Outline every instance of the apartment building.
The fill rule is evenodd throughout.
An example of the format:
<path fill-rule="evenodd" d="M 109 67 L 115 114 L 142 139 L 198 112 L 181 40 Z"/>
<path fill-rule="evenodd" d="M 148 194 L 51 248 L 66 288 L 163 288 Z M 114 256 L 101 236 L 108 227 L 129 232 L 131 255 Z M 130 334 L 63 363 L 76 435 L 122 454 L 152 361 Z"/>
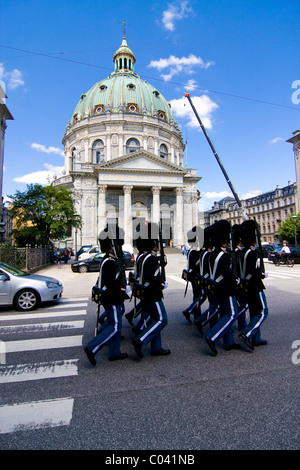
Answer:
<path fill-rule="evenodd" d="M 241 201 L 244 211 L 250 219 L 255 219 L 259 224 L 261 232 L 261 238 L 263 242 L 275 243 L 279 243 L 278 231 L 280 224 L 292 215 L 296 213 L 297 187 L 296 183 L 288 182 L 287 186 L 281 188 L 278 186 L 273 190 Z M 243 214 L 237 203 L 233 197 L 226 197 L 221 200 L 214 203 L 211 210 L 205 212 L 204 216 L 205 226 L 211 225 L 218 220 L 225 219 L 230 221 L 231 225 L 243 223 Z"/>

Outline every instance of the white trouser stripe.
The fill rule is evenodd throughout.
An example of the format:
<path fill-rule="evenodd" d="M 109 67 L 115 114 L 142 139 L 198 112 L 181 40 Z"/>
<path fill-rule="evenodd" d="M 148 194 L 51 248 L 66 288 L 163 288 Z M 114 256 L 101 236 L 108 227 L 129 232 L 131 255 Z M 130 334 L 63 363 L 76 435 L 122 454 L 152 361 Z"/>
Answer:
<path fill-rule="evenodd" d="M 229 297 L 230 305 L 231 314 L 230 318 L 226 324 L 211 338 L 214 342 L 218 336 L 229 326 L 233 319 L 235 315 L 235 311 L 233 303 L 233 300 L 231 296 Z"/>

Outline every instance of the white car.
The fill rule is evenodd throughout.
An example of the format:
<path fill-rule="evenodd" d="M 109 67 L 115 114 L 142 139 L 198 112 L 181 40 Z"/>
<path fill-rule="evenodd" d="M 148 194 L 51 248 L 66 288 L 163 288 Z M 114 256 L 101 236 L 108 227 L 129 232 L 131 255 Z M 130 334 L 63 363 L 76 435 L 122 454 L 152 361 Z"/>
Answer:
<path fill-rule="evenodd" d="M 17 309 L 23 311 L 29 311 L 35 309 L 43 302 L 56 301 L 61 297 L 63 290 L 62 283 L 58 280 L 51 277 L 34 274 L 30 274 L 4 263 L 0 263 L 0 305 L 12 305 Z"/>
<path fill-rule="evenodd" d="M 100 253 L 100 249 L 99 245 L 94 245 L 86 251 L 82 252 L 78 257 L 78 261 L 83 261 L 81 260 L 87 259 L 98 253 Z"/>

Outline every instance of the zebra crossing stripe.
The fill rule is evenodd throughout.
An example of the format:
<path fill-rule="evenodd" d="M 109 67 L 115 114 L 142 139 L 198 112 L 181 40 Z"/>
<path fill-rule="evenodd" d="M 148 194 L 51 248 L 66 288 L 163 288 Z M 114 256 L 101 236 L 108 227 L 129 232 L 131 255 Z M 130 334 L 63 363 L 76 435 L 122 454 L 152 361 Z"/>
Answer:
<path fill-rule="evenodd" d="M 78 359 L 69 359 L 71 360 L 55 361 L 40 363 L 22 364 L 7 366 L 0 366 L 0 384 L 16 382 L 20 382 L 36 380 L 75 376 L 78 375 L 78 366 L 77 368 Z"/>
<path fill-rule="evenodd" d="M 185 285 L 186 285 L 186 281 L 181 278 L 177 276 L 172 275 L 168 275 L 167 277 L 172 279 L 173 280 L 174 280 Z"/>
<path fill-rule="evenodd" d="M 48 338 L 33 339 L 29 340 L 15 341 L 11 341 L 5 342 L 5 349 L 6 353 L 29 351 L 64 348 L 82 346 L 82 335 L 77 335 L 73 336 L 69 336 Z"/>
<path fill-rule="evenodd" d="M 0 434 L 5 434 L 20 431 L 32 430 L 44 428 L 64 426 L 68 426 L 71 422 L 73 409 L 74 399 L 72 398 L 61 398 L 57 399 L 41 401 L 0 406 Z"/>
<path fill-rule="evenodd" d="M 70 310 L 72 311 L 59 312 L 55 312 L 39 313 L 17 314 L 5 315 L 5 314 L 0 316 L 0 321 L 23 320 L 38 319 L 56 317 L 60 317 L 77 316 L 86 315 L 86 310 Z"/>
<path fill-rule="evenodd" d="M 63 322 L 54 322 L 34 324 L 27 324 L 9 325 L 0 327 L 0 334 L 5 334 L 12 333 L 16 334 L 18 333 L 41 332 L 49 331 L 54 330 L 59 331 L 63 329 L 82 329 L 84 326 L 84 321 L 69 321 Z"/>

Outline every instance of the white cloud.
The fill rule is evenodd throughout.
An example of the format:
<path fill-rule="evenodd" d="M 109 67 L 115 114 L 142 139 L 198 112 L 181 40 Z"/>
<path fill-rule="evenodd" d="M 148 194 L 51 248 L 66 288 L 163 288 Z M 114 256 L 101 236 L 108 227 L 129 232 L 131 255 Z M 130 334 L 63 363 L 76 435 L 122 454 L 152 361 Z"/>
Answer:
<path fill-rule="evenodd" d="M 218 201 L 224 198 L 230 196 L 231 198 L 232 194 L 230 192 L 226 191 L 217 192 L 213 191 L 214 192 L 208 192 L 204 193 L 204 198 L 207 199 L 211 199 L 214 201 Z"/>
<path fill-rule="evenodd" d="M 252 190 L 248 192 L 243 195 L 242 196 L 242 200 L 247 199 L 255 197 L 260 194 L 262 194 L 262 190 Z"/>
<path fill-rule="evenodd" d="M 148 66 L 148 67 L 157 69 L 160 73 L 165 69 L 167 73 L 161 75 L 164 80 L 167 81 L 171 80 L 174 75 L 178 75 L 180 73 L 192 74 L 195 73 L 194 67 L 199 66 L 202 68 L 206 69 L 212 65 L 214 65 L 212 61 L 205 62 L 200 56 L 196 56 L 193 54 L 191 54 L 187 57 L 182 57 L 180 58 L 170 54 L 169 58 L 161 58 L 158 60 L 152 60 Z"/>
<path fill-rule="evenodd" d="M 190 79 L 184 87 L 185 90 L 191 92 L 189 91 L 193 91 L 197 88 L 197 84 L 195 80 L 194 79 Z"/>
<path fill-rule="evenodd" d="M 46 185 L 48 184 L 58 177 L 62 176 L 62 172 L 64 168 L 63 166 L 61 167 L 57 166 L 57 168 L 50 164 L 44 163 L 44 166 L 48 169 L 43 171 L 38 171 L 27 174 L 21 177 L 14 178 L 14 182 L 29 184 L 37 184 Z"/>
<path fill-rule="evenodd" d="M 192 8 L 189 6 L 189 2 L 187 1 L 183 1 L 179 2 L 174 2 L 170 4 L 168 4 L 168 9 L 163 11 L 162 18 L 162 22 L 165 29 L 169 31 L 174 31 L 175 29 L 175 21 L 182 20 L 182 19 L 187 17 L 190 12 L 192 12 Z"/>
<path fill-rule="evenodd" d="M 280 137 L 277 137 L 273 139 L 269 142 L 272 144 L 275 144 L 282 141 L 284 139 Z"/>
<path fill-rule="evenodd" d="M 63 156 L 64 156 L 64 154 L 63 150 L 53 146 L 47 147 L 41 144 L 36 143 L 32 143 L 30 147 L 38 151 L 49 154 L 57 154 Z"/>
<path fill-rule="evenodd" d="M 22 76 L 22 72 L 21 71 L 17 69 L 13 69 L 12 71 L 6 71 L 3 63 L 0 63 L 0 80 L 2 80 L 7 83 L 9 89 L 14 89 L 20 86 L 23 86 L 25 83 Z"/>
<path fill-rule="evenodd" d="M 211 129 L 212 125 L 211 115 L 219 106 L 214 102 L 206 95 L 200 96 L 193 96 L 193 102 L 194 106 L 198 113 L 201 120 L 206 128 Z M 172 111 L 176 116 L 178 118 L 182 118 L 188 121 L 187 126 L 194 128 L 199 128 L 200 131 L 200 126 L 198 121 L 189 103 L 185 97 L 181 97 L 183 98 L 175 99 L 170 101 Z"/>

